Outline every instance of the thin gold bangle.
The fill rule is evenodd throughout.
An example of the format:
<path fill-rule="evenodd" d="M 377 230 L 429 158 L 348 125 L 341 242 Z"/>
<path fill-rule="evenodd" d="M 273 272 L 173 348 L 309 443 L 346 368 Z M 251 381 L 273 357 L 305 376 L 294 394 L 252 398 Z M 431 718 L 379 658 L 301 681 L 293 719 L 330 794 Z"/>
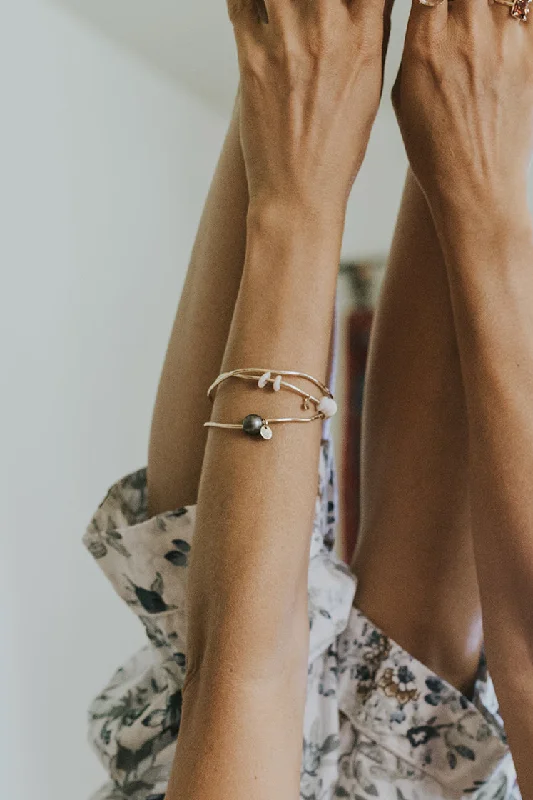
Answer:
<path fill-rule="evenodd" d="M 259 379 L 267 373 L 287 377 L 300 377 L 311 382 L 321 390 L 327 397 L 334 398 L 331 390 L 323 383 L 312 376 L 302 372 L 285 370 L 277 370 L 266 368 L 242 368 L 223 373 L 217 378 L 209 388 L 207 393 L 210 400 L 212 397 L 212 392 L 224 381 L 234 376 L 241 376 L 254 374 L 254 380 Z M 301 395 L 305 397 L 310 395 Z M 298 389 L 297 386 L 292 388 Z M 286 385 L 291 387 L 291 384 Z M 272 382 L 269 378 L 269 382 Z"/>
<path fill-rule="evenodd" d="M 289 418 L 267 419 L 255 414 L 250 414 L 240 423 L 223 423 L 211 421 L 204 423 L 204 427 L 208 427 L 242 431 L 247 435 L 254 438 L 260 437 L 266 440 L 272 439 L 273 433 L 270 427 L 271 424 L 290 423 L 304 423 L 313 422 L 317 420 L 325 420 L 325 415 L 321 412 L 318 413 L 312 417 L 306 418 Z"/>
<path fill-rule="evenodd" d="M 308 411 L 310 402 L 314 403 L 317 408 L 320 404 L 321 400 L 302 389 L 286 381 L 281 381 L 281 387 L 290 391 L 296 394 L 304 399 L 303 409 Z M 230 377 L 235 377 L 235 378 L 256 383 L 263 376 L 258 374 L 254 375 L 242 374 L 233 373 Z M 271 377 L 272 378 L 267 379 L 267 383 L 274 384 L 276 379 Z M 214 397 L 212 395 L 210 398 L 213 403 Z M 278 373 L 273 373 L 277 375 Z"/>

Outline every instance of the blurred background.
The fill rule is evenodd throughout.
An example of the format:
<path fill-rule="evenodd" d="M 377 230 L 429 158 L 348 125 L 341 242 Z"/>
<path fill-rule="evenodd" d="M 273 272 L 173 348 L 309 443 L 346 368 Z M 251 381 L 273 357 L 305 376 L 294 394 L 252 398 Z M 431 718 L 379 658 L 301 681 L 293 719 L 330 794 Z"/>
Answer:
<path fill-rule="evenodd" d="M 232 34 L 223 0 L 57 0 L 0 0 L 0 125 L 1 291 L 0 308 L 2 381 L 0 427 L 3 504 L 0 598 L 1 645 L 0 796 L 15 800 L 85 800 L 104 776 L 85 740 L 86 706 L 119 664 L 145 640 L 139 624 L 106 583 L 80 541 L 85 525 L 110 484 L 123 474 L 144 464 L 154 395 L 201 208 L 224 134 L 237 83 Z M 383 103 L 365 162 L 349 206 L 339 290 L 341 325 L 338 392 L 340 400 L 358 398 L 371 308 L 392 234 L 405 168 L 405 158 L 388 98 L 403 39 L 407 0 L 397 7 Z M 353 435 L 351 459 L 357 447 L 357 408 L 351 421 L 339 416 L 335 430 L 341 456 L 347 430 Z M 349 363 L 357 365 L 353 384 L 347 378 Z"/>

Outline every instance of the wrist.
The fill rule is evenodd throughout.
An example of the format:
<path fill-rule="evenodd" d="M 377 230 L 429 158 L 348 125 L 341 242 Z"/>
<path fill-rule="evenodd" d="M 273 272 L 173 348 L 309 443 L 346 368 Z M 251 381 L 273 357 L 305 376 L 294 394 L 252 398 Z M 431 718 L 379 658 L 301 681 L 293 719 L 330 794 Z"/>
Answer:
<path fill-rule="evenodd" d="M 264 234 L 270 235 L 274 234 L 278 237 L 285 237 L 304 238 L 309 241 L 311 240 L 321 245 L 340 248 L 345 224 L 345 208 L 320 206 L 313 202 L 304 202 L 300 200 L 292 202 L 279 198 L 263 198 L 250 200 L 247 221 L 248 236 L 254 236 Z"/>
<path fill-rule="evenodd" d="M 457 336 L 461 349 L 471 357 L 477 358 L 480 352 L 495 352 L 495 342 L 500 347 L 506 330 L 511 342 L 519 320 L 529 315 L 530 299 L 533 289 L 533 228 L 529 215 L 509 213 L 503 220 L 493 215 L 481 221 L 478 227 L 449 220 L 439 231 L 447 270 Z M 467 349 L 461 348 L 465 341 L 469 342 Z"/>
<path fill-rule="evenodd" d="M 455 198 L 447 200 L 440 196 L 438 200 L 429 201 L 436 230 L 448 266 L 467 264 L 470 271 L 475 270 L 477 264 L 481 269 L 490 262 L 511 268 L 515 262 L 513 256 L 522 246 L 530 247 L 533 229 L 526 193 L 489 194 L 484 197 L 469 196 L 462 198 L 459 192 Z"/>
<path fill-rule="evenodd" d="M 527 213 L 528 205 L 527 170 L 520 169 L 502 178 L 500 171 L 487 170 L 480 175 L 479 171 L 466 169 L 459 175 L 450 170 L 446 173 L 436 171 L 433 180 L 426 182 L 422 181 L 427 200 L 436 223 L 443 222 L 452 219 L 455 225 L 483 225 L 492 217 L 503 220 L 508 219 L 510 214 L 520 212 Z"/>
<path fill-rule="evenodd" d="M 336 286 L 343 234 L 343 226 L 338 219 L 332 222 L 326 217 L 310 213 L 307 208 L 276 204 L 251 206 L 248 215 L 244 275 L 262 284 L 276 282 L 281 292 L 287 291 L 289 286 L 297 284 L 299 293 L 312 281 L 316 286 L 320 285 L 324 293 L 329 295 L 329 288 Z"/>
<path fill-rule="evenodd" d="M 278 353 L 288 353 L 290 363 L 299 365 L 298 369 L 325 380 L 325 366 L 327 359 L 337 284 L 342 234 L 341 225 L 330 226 L 321 220 L 313 226 L 305 213 L 302 218 L 299 211 L 291 213 L 277 205 L 273 207 L 252 208 L 249 216 L 246 245 L 246 256 L 233 323 L 239 330 L 239 338 L 230 337 L 226 352 L 228 363 L 279 362 Z M 258 339 L 256 331 L 261 331 L 262 335 Z"/>
<path fill-rule="evenodd" d="M 324 298 L 336 290 L 342 242 L 343 226 L 337 218 L 333 223 L 327 217 L 310 213 L 306 207 L 287 207 L 277 202 L 272 204 L 251 205 L 248 213 L 247 226 L 246 253 L 242 283 L 257 285 L 264 292 L 275 285 L 279 296 L 300 296 L 300 303 L 305 304 L 305 298 L 320 288 L 320 294 Z"/>

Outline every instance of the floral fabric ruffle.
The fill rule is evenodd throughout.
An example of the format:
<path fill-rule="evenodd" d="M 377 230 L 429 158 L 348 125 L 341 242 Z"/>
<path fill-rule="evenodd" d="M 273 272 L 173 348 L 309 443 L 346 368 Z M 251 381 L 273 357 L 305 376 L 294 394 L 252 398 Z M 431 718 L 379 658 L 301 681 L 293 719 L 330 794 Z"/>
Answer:
<path fill-rule="evenodd" d="M 352 605 L 355 592 L 355 578 L 333 552 L 337 501 L 337 489 L 332 444 L 328 435 L 321 443 L 317 494 L 311 546 L 308 579 L 310 638 L 300 800 L 331 800 L 335 798 L 402 800 L 470 797 L 479 800 L 519 800 L 516 778 L 498 711 L 492 683 L 482 666 L 473 703 L 424 667 L 383 634 Z M 109 781 L 91 800 L 164 800 L 181 718 L 181 690 L 185 676 L 187 647 L 186 590 L 189 557 L 194 534 L 196 511 L 195 505 L 151 518 L 147 516 L 146 470 L 140 470 L 113 485 L 85 532 L 84 543 L 118 593 L 144 624 L 148 644 L 119 669 L 89 708 L 89 737 L 109 776 Z"/>

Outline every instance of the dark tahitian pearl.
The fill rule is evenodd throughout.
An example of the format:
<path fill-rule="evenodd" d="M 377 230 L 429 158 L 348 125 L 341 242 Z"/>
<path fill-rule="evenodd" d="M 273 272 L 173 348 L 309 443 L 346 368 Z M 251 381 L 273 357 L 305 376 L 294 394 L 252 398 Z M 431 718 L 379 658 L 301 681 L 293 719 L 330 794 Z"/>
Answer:
<path fill-rule="evenodd" d="M 243 421 L 243 431 L 250 436 L 259 436 L 261 429 L 263 425 L 263 420 L 260 416 L 255 414 L 251 414 L 246 417 Z"/>

